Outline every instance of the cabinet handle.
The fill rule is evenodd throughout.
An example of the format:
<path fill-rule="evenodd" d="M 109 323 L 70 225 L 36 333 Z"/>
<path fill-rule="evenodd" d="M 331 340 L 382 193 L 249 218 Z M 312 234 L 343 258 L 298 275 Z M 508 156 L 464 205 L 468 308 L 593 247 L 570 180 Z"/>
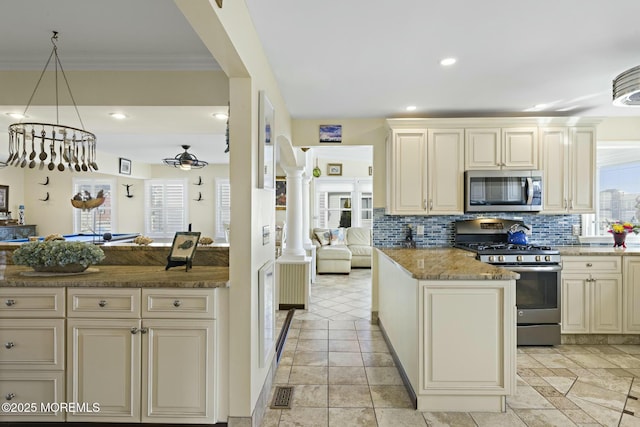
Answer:
<path fill-rule="evenodd" d="M 5 399 L 8 401 L 12 400 L 15 396 L 15 394 L 10 392 L 11 393 L 9 393 L 5 395 Z"/>
<path fill-rule="evenodd" d="M 143 327 L 141 328 L 140 329 L 141 334 L 146 334 L 148 332 L 148 328 Z"/>
<path fill-rule="evenodd" d="M 568 203 L 566 197 L 564 200 L 564 209 L 567 210 L 568 208 Z"/>
<path fill-rule="evenodd" d="M 175 307 L 180 307 L 181 305 L 181 301 L 179 300 L 174 300 L 173 305 Z"/>
<path fill-rule="evenodd" d="M 107 301 L 105 300 L 100 300 L 98 304 L 101 307 L 105 307 L 107 305 Z"/>
<path fill-rule="evenodd" d="M 10 349 L 14 347 L 15 346 L 14 342 L 8 341 L 10 342 L 5 343 L 5 347 L 6 349 Z"/>
<path fill-rule="evenodd" d="M 424 209 L 426 212 L 427 208 L 427 201 L 425 198 L 423 202 Z"/>
<path fill-rule="evenodd" d="M 574 209 L 573 205 L 573 201 L 574 200 L 570 199 L 569 200 L 570 209 L 572 210 Z"/>
<path fill-rule="evenodd" d="M 16 301 L 13 299 L 7 299 L 5 302 L 6 306 L 9 306 L 10 307 L 16 304 Z"/>
<path fill-rule="evenodd" d="M 429 204 L 430 207 L 428 208 L 431 210 L 433 210 L 433 201 L 434 200 L 430 199 Z"/>
<path fill-rule="evenodd" d="M 586 267 L 592 267 L 592 263 L 586 263 Z"/>
<path fill-rule="evenodd" d="M 139 331 L 138 328 L 134 327 L 130 329 L 131 333 L 131 334 L 135 335 Z"/>

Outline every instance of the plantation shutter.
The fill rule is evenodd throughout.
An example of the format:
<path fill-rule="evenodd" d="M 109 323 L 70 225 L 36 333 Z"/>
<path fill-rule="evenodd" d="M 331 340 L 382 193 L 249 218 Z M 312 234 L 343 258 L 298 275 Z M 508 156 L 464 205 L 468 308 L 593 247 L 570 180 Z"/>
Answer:
<path fill-rule="evenodd" d="M 228 179 L 216 179 L 216 238 L 220 238 L 225 237 L 225 224 L 230 224 L 231 213 L 230 208 L 231 188 Z"/>
<path fill-rule="evenodd" d="M 186 190 L 186 180 L 147 180 L 145 184 L 145 234 L 151 237 L 159 237 L 172 238 L 177 231 L 187 231 L 188 226 L 187 221 L 188 215 L 187 211 Z"/>

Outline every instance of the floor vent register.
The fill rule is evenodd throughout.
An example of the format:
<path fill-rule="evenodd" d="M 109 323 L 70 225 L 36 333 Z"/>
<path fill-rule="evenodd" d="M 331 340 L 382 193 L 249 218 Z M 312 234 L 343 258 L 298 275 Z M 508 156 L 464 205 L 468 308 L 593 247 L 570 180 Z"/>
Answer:
<path fill-rule="evenodd" d="M 294 386 L 276 386 L 272 403 L 270 407 L 272 409 L 289 409 L 291 408 L 293 392 Z"/>

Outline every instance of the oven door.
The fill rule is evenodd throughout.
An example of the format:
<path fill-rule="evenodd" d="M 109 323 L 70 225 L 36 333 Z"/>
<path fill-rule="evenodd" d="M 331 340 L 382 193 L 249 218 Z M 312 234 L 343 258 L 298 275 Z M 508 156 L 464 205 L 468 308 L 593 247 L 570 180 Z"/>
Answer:
<path fill-rule="evenodd" d="M 517 321 L 518 325 L 535 324 L 559 324 L 561 320 L 561 303 L 560 299 L 561 291 L 561 265 L 551 266 L 508 266 L 509 270 L 519 273 L 521 278 L 516 281 L 516 293 Z"/>

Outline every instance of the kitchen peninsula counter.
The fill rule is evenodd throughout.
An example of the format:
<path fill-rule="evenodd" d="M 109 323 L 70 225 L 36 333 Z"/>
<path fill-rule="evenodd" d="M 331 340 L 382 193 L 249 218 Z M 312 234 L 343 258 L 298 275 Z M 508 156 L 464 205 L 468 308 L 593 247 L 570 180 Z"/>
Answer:
<path fill-rule="evenodd" d="M 516 378 L 516 313 L 515 282 L 519 274 L 477 261 L 474 253 L 455 248 L 417 249 L 376 248 L 374 252 L 374 296 L 377 292 L 378 320 L 408 391 L 419 411 L 453 412 L 505 412 L 507 396 L 515 392 Z"/>
<path fill-rule="evenodd" d="M 36 274 L 31 268 L 23 266 L 8 265 L 5 270 L 0 270 L 0 287 L 100 287 L 123 288 L 209 288 L 228 287 L 229 279 L 229 267 L 215 267 L 195 266 L 185 273 L 185 267 L 176 267 L 166 270 L 164 265 L 147 266 L 135 265 L 104 265 L 100 264 L 89 267 L 88 271 L 79 274 L 67 275 L 46 275 Z"/>
<path fill-rule="evenodd" d="M 584 255 L 591 256 L 640 256 L 640 247 L 634 246 L 620 249 L 614 248 L 610 245 L 606 246 L 560 246 L 554 247 L 559 250 L 561 256 L 580 256 Z"/>
<path fill-rule="evenodd" d="M 405 248 L 389 248 L 379 247 L 377 249 L 396 263 L 415 279 L 422 280 L 505 280 L 518 279 L 520 274 L 475 260 L 475 253 L 455 248 L 417 248 L 413 249 Z"/>

